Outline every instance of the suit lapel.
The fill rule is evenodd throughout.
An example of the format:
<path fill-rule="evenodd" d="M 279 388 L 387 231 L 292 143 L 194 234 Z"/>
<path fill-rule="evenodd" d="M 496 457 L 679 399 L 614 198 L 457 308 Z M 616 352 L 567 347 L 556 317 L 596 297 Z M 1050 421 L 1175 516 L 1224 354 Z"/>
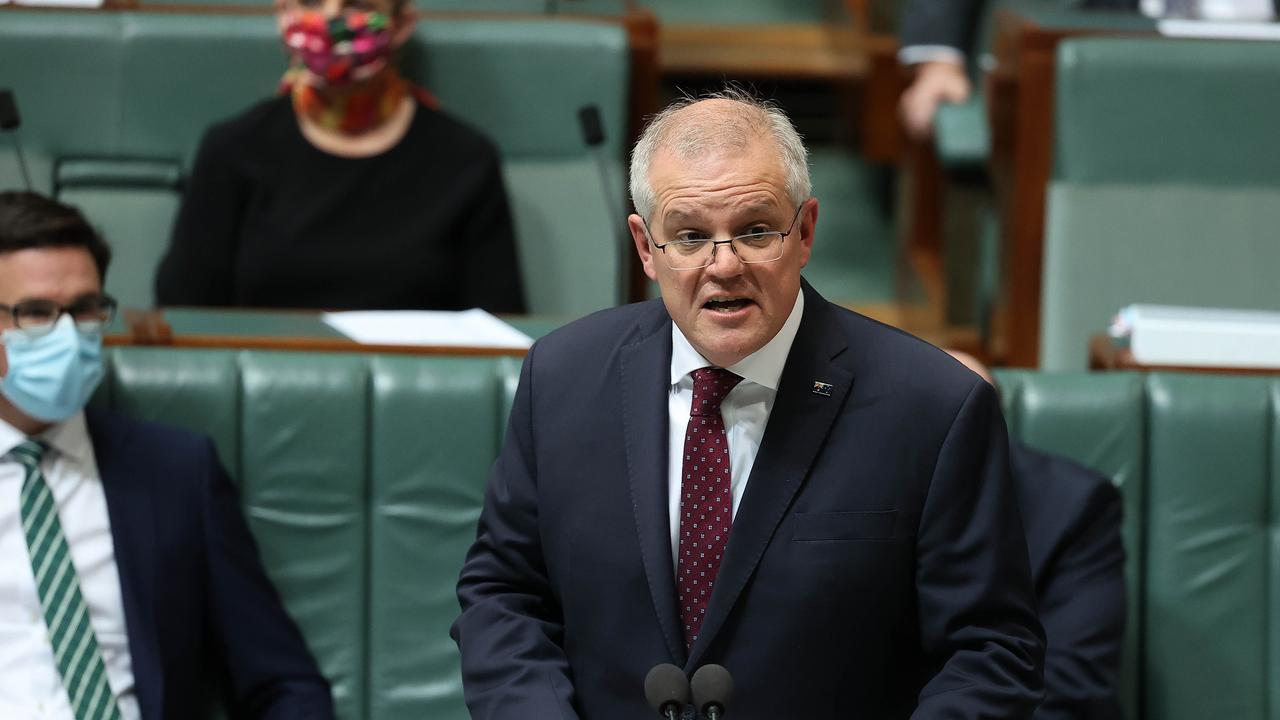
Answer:
<path fill-rule="evenodd" d="M 667 320 L 654 327 L 642 328 L 640 340 L 623 348 L 620 354 L 620 377 L 627 466 L 632 502 L 644 566 L 654 607 L 672 659 L 679 663 L 686 655 L 678 616 L 668 514 L 668 398 L 670 382 L 671 339 L 670 324 Z"/>
<path fill-rule="evenodd" d="M 155 580 L 156 570 L 155 547 L 157 542 L 153 502 L 143 483 L 129 446 L 130 432 L 113 418 L 93 411 L 85 412 L 107 503 L 115 555 L 120 581 L 131 657 L 139 704 L 143 717 L 162 716 L 163 670 L 156 629 Z"/>
<path fill-rule="evenodd" d="M 729 541 L 698 640 L 691 649 L 686 669 L 696 668 L 710 643 L 723 625 L 740 594 L 756 568 L 777 527 L 812 466 L 852 386 L 853 372 L 837 360 L 846 347 L 843 333 L 835 325 L 829 304 L 806 285 L 804 316 L 785 365 L 775 403 L 738 512 L 733 521 Z M 815 391 L 815 381 L 831 386 L 822 389 L 823 395 Z"/>

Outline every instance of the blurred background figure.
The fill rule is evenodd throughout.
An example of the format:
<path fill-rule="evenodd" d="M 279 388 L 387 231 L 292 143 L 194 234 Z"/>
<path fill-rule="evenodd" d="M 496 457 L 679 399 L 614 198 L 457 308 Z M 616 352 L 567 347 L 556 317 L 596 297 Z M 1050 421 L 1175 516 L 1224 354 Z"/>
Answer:
<path fill-rule="evenodd" d="M 155 294 L 160 305 L 289 307 L 349 309 L 463 309 L 477 306 L 494 312 L 522 312 L 525 308 L 510 214 L 496 151 L 488 139 L 439 109 L 433 97 L 400 76 L 393 55 L 412 35 L 415 17 L 406 0 L 280 0 L 276 19 L 293 64 L 281 83 L 279 95 L 211 128 L 203 139 L 174 228 L 171 245 L 158 271 Z"/>
<path fill-rule="evenodd" d="M 987 22 L 993 6 L 1000 2 L 988 0 L 906 0 L 903 5 L 900 32 L 902 48 L 899 54 L 900 61 L 913 69 L 914 75 L 900 102 L 900 111 L 906 131 L 912 139 L 921 140 L 931 137 L 938 106 L 943 103 L 956 104 L 966 102 L 973 92 L 970 63 L 976 52 L 981 52 L 978 41 L 983 23 Z M 1137 0 L 1084 0 L 1080 5 L 1085 8 L 1131 10 L 1137 10 Z"/>
<path fill-rule="evenodd" d="M 1035 715 L 1036 720 L 1117 720 L 1122 717 L 1119 699 L 1120 670 L 1126 617 L 1125 556 L 1121 538 L 1122 511 L 1121 496 L 1108 478 L 1063 456 L 1042 452 L 1010 437 L 1010 467 L 1025 532 L 1042 625 L 1046 632 L 1045 698 Z M 988 368 L 967 353 L 949 351 L 951 355 L 990 384 L 996 385 Z"/>

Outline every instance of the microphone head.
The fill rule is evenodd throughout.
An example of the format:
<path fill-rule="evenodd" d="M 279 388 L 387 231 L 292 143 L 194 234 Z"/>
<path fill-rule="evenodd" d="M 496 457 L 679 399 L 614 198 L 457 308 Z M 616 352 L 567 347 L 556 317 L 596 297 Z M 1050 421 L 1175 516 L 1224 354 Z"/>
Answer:
<path fill-rule="evenodd" d="M 18 128 L 20 124 L 20 120 L 15 100 L 12 92 L 7 89 L 0 89 L 0 130 L 10 130 Z"/>
<path fill-rule="evenodd" d="M 690 702 L 690 682 L 681 668 L 668 663 L 654 666 L 646 676 L 644 683 L 646 700 L 660 714 L 665 715 L 669 707 L 681 709 Z"/>
<path fill-rule="evenodd" d="M 722 714 L 725 709 L 732 694 L 733 686 L 733 680 L 728 670 L 719 664 L 710 664 L 701 667 L 694 673 L 691 683 L 691 689 L 695 705 L 701 713 L 708 714 L 713 706 L 718 707 Z"/>
<path fill-rule="evenodd" d="M 579 109 L 578 114 L 581 127 L 586 144 L 591 147 L 595 147 L 604 143 L 605 137 L 601 115 L 598 107 L 594 104 L 585 106 Z"/>

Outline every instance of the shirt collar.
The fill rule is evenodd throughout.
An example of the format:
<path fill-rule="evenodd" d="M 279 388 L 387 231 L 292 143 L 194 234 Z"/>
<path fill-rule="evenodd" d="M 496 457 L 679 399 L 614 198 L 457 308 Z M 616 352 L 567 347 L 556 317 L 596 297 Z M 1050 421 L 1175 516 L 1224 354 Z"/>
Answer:
<path fill-rule="evenodd" d="M 803 291 L 800 291 L 787 319 L 773 338 L 761 348 L 727 369 L 746 380 L 776 391 L 779 385 L 781 375 L 802 318 L 804 303 Z M 673 321 L 672 335 L 671 385 L 677 385 L 694 370 L 712 365 L 691 344 Z"/>
<path fill-rule="evenodd" d="M 35 437 L 47 443 L 51 448 L 75 461 L 83 463 L 93 459 L 92 448 L 83 411 L 78 411 L 65 421 L 57 423 Z M 21 443 L 28 439 L 27 435 L 0 418 L 0 457 L 6 455 Z"/>

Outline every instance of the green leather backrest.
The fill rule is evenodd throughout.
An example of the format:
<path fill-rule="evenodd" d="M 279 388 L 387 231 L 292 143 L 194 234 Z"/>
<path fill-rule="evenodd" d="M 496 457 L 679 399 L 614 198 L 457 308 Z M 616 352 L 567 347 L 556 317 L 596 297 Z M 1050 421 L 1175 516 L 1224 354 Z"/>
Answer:
<path fill-rule="evenodd" d="M 1280 243 L 1275 243 L 1275 228 L 1280 221 L 1280 143 L 1275 142 L 1275 117 L 1280 116 L 1280 47 L 1273 43 L 1238 43 L 1108 38 L 1064 41 L 1059 49 L 1055 147 L 1056 168 L 1047 203 L 1041 325 L 1041 368 L 1052 370 L 1084 369 L 1089 335 L 1104 330 L 1118 308 L 1133 303 L 1280 309 L 1274 269 L 1280 261 Z"/>
<path fill-rule="evenodd" d="M 1267 707 L 1279 699 L 1280 676 L 1273 671 L 1274 647 L 1269 647 L 1280 607 L 1269 593 L 1277 578 L 1275 560 L 1270 553 L 1276 530 L 1276 516 L 1268 514 L 1279 474 L 1274 456 L 1275 380 L 1234 377 L 1200 378 L 1159 374 L 1149 379 L 1151 483 L 1147 517 L 1148 537 L 1146 613 L 1147 715 L 1164 720 L 1215 718 L 1262 720 L 1272 717 Z"/>
<path fill-rule="evenodd" d="M 625 30 L 620 24 L 595 20 L 421 21 L 418 31 L 420 42 L 404 54 L 404 68 L 438 94 L 447 109 L 487 132 L 497 142 L 504 159 L 504 172 L 520 245 L 520 256 L 529 308 L 532 313 L 576 316 L 617 304 L 623 300 L 622 260 L 630 247 L 624 241 L 625 175 L 621 161 L 627 141 L 626 129 L 629 56 Z M 586 147 L 578 120 L 579 108 L 595 104 L 601 114 L 606 143 L 594 152 Z"/>
<path fill-rule="evenodd" d="M 1280 243 L 1276 243 L 1276 228 L 1280 226 L 1280 187 L 1231 188 L 1201 185 L 1089 183 L 1054 182 L 1049 189 L 1043 276 L 1041 339 L 1041 368 L 1053 370 L 1081 369 L 1086 365 L 1088 336 L 1104 331 L 1118 308 L 1133 303 L 1250 308 L 1280 310 L 1280 296 L 1276 283 L 1276 268 L 1280 266 Z"/>
<path fill-rule="evenodd" d="M 57 165 L 55 174 L 58 179 L 57 198 L 62 201 L 78 207 L 103 237 L 110 238 L 113 251 L 105 289 L 124 307 L 150 307 L 153 303 L 153 289 L 156 266 L 169 243 L 168 219 L 176 214 L 180 201 L 177 189 L 181 184 L 182 168 L 176 160 L 106 159 L 63 160 Z"/>
<path fill-rule="evenodd" d="M 1192 41 L 1151 38 L 1083 38 L 1060 43 L 1057 56 L 1057 99 L 1055 129 L 1055 179 L 1074 182 L 1169 183 L 1239 186 L 1280 185 L 1280 143 L 1274 142 L 1275 118 L 1280 116 L 1280 44 L 1268 42 Z"/>
<path fill-rule="evenodd" d="M 341 719 L 465 718 L 456 652 L 447 630 L 458 611 L 453 586 L 475 530 L 487 468 L 496 455 L 520 364 L 509 358 L 410 357 L 336 354 L 125 348 L 111 351 L 107 386 L 98 400 L 133 415 L 189 427 L 213 435 L 222 459 L 240 486 L 245 510 L 268 570 L 332 686 Z"/>
<path fill-rule="evenodd" d="M 1280 533 L 1276 495 L 1280 485 L 1280 379 L 1168 374 L 1064 374 L 998 371 L 1011 432 L 1032 445 L 1063 453 L 1112 477 L 1121 489 L 1125 513 L 1123 537 L 1126 548 L 1129 611 L 1122 690 L 1128 717 L 1173 720 L 1200 718 L 1276 719 L 1280 710 L 1280 637 L 1276 593 L 1280 586 Z"/>
<path fill-rule="evenodd" d="M 1148 490 L 1145 464 L 1144 389 L 1141 375 L 1120 373 L 1103 375 L 1034 373 L 1022 371 L 1001 371 L 997 374 L 1010 433 L 1030 445 L 1048 451 L 1063 454 L 1111 478 L 1121 491 L 1124 513 L 1122 539 L 1125 547 L 1128 612 L 1121 683 L 1121 697 L 1128 718 L 1139 718 L 1141 671 L 1141 634 L 1144 540 L 1143 518 Z"/>
<path fill-rule="evenodd" d="M 402 60 L 404 71 L 438 95 L 446 109 L 486 132 L 496 142 L 505 158 L 579 157 L 586 153 L 577 118 L 578 109 L 586 104 L 597 104 L 603 116 L 607 144 L 604 151 L 611 157 L 621 157 L 626 140 L 628 72 L 628 42 L 625 29 L 617 22 L 576 19 L 463 19 L 423 18 L 415 31 L 416 43 L 405 50 Z"/>
<path fill-rule="evenodd" d="M 122 251 L 127 268 L 112 289 L 131 305 L 150 305 L 151 270 L 167 240 L 180 190 L 177 183 L 137 185 L 136 163 L 189 166 L 206 127 L 272 94 L 287 62 L 272 17 L 265 15 L 189 15 L 165 13 L 7 11 L 0 27 L 0 85 L 14 89 L 24 119 L 22 138 L 37 189 L 65 191 L 64 199 L 83 204 L 90 218 Z M 620 273 L 623 175 L 620 161 L 625 143 L 630 54 L 625 30 L 619 22 L 546 18 L 492 18 L 424 18 L 403 57 L 405 71 L 439 96 L 445 110 L 485 131 L 500 149 L 511 199 L 531 312 L 575 316 L 615 304 L 621 299 Z M 595 155 L 585 146 L 578 123 L 578 109 L 587 104 L 600 108 L 607 142 L 598 152 L 614 191 L 606 195 Z M 20 178 L 7 143 L 0 150 L 0 188 L 20 187 Z M 96 162 L 96 174 L 71 172 L 85 157 Z M 69 173 L 54 178 L 54 164 Z"/>
<path fill-rule="evenodd" d="M 341 718 L 465 718 L 455 650 L 446 633 L 458 610 L 452 589 L 466 549 L 472 539 L 487 469 L 499 448 L 521 365 L 518 359 L 130 348 L 108 352 L 109 376 L 96 400 L 135 415 L 209 432 L 238 485 L 267 568 L 333 686 Z M 1063 374 L 998 371 L 1010 433 L 1035 446 L 1067 455 L 1113 478 L 1122 494 L 1130 608 L 1122 691 L 1128 717 L 1167 720 L 1218 718 L 1275 720 L 1280 679 L 1280 607 L 1273 601 L 1280 589 L 1280 500 L 1280 379 L 1168 374 Z"/>

